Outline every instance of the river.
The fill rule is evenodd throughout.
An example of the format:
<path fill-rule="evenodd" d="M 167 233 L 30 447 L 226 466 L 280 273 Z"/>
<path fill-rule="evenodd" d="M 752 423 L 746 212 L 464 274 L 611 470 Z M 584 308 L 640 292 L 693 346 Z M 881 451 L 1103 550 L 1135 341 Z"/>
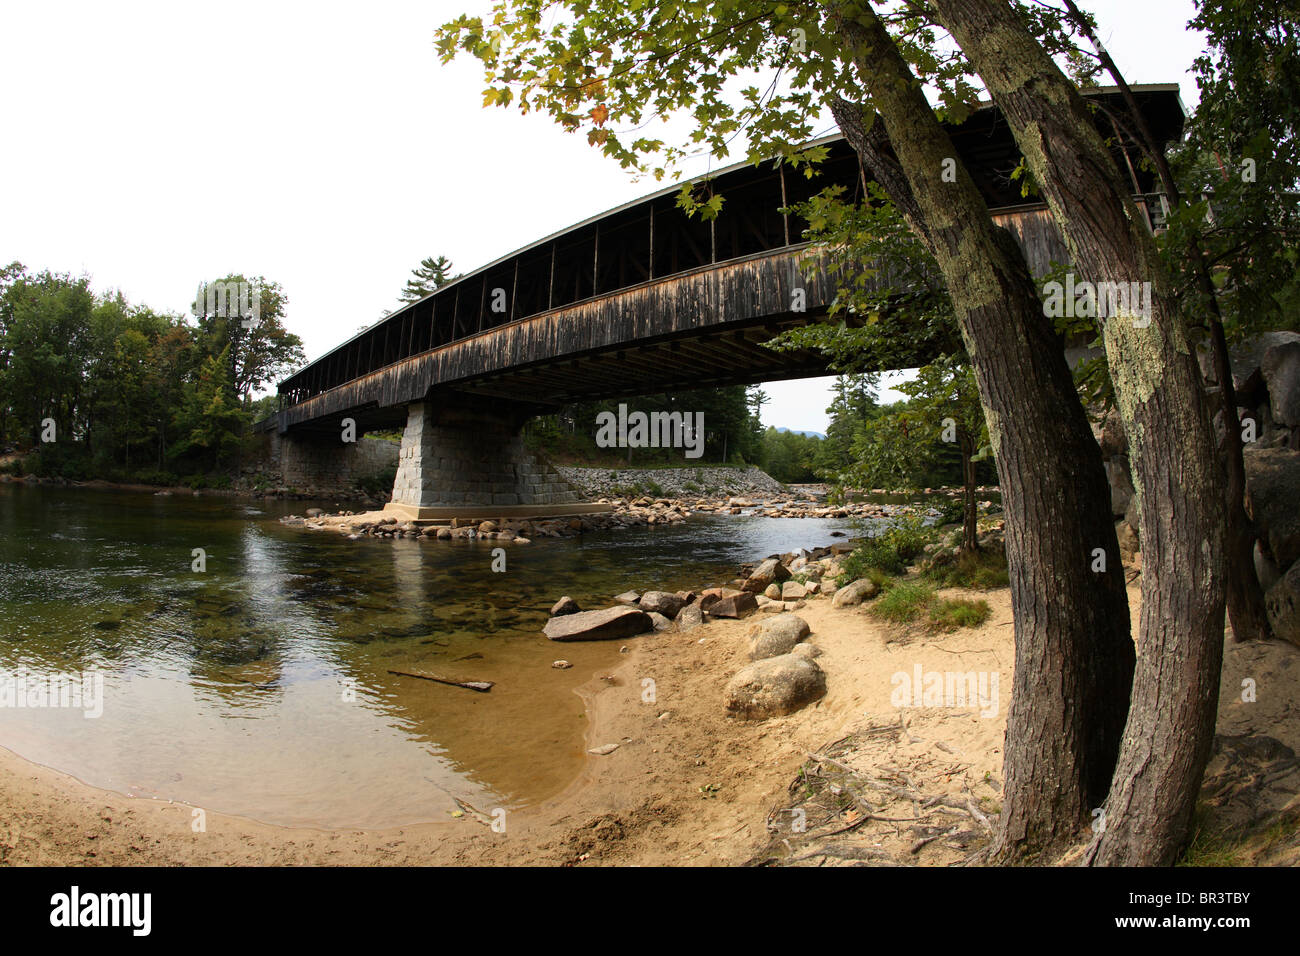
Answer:
<path fill-rule="evenodd" d="M 575 688 L 618 663 L 620 642 L 554 644 L 540 634 L 552 602 L 567 593 L 585 608 L 608 606 L 612 595 L 627 590 L 698 588 L 731 579 L 737 564 L 778 552 L 829 544 L 834 531 L 853 531 L 849 520 L 700 515 L 676 526 L 628 529 L 507 547 L 506 571 L 492 572 L 492 542 L 360 538 L 284 527 L 277 518 L 322 503 L 183 496 L 0 483 L 0 680 L 92 671 L 103 675 L 102 715 L 68 707 L 0 706 L 0 746 L 102 788 L 293 826 L 377 828 L 448 819 L 457 797 L 479 808 L 517 808 L 555 795 L 577 776 L 583 762 L 586 716 Z M 427 670 L 459 679 L 495 681 L 488 694 L 392 675 L 389 670 Z M 205 550 L 206 570 L 192 569 L 197 547 Z M 575 665 L 567 670 L 550 667 L 560 657 Z"/>

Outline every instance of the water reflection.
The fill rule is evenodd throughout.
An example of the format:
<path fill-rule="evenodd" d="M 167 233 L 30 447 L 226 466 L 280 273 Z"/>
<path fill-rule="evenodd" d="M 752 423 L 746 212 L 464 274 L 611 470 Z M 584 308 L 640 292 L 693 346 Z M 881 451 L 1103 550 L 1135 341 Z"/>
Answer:
<path fill-rule="evenodd" d="M 174 497 L 0 484 L 0 671 L 24 665 L 49 672 L 99 667 L 105 671 L 105 715 L 96 721 L 68 711 L 0 709 L 0 744 L 93 784 L 291 825 L 379 827 L 447 817 L 454 796 L 486 809 L 543 799 L 567 785 L 581 766 L 586 715 L 574 688 L 617 661 L 617 643 L 564 645 L 570 671 L 550 668 L 557 649 L 539 633 L 550 606 L 562 593 L 594 608 L 625 589 L 697 587 L 727 580 L 738 562 L 797 547 L 827 543 L 847 522 L 710 516 L 669 528 L 631 530 L 507 547 L 507 573 L 491 572 L 493 543 L 362 539 L 284 528 L 275 518 L 310 504 Z M 394 675 L 393 670 L 425 670 L 457 678 L 497 682 L 489 695 Z M 190 570 L 195 546 L 207 551 L 207 571 Z"/>

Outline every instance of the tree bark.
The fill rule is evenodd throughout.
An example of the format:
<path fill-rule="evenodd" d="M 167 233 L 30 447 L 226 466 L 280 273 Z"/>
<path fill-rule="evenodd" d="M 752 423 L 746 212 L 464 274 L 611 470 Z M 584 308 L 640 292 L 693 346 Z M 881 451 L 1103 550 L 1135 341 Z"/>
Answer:
<path fill-rule="evenodd" d="M 901 211 L 922 221 L 913 229 L 928 242 L 944 274 L 978 384 L 1003 493 L 1008 561 L 1015 621 L 1016 661 L 1006 741 L 1005 796 L 993 853 L 995 860 L 1029 859 L 1074 842 L 1106 792 L 1120 742 L 1135 658 L 1107 482 L 1100 456 L 1064 358 L 1063 344 L 1047 320 L 1022 253 L 1009 233 L 994 224 L 982 198 L 910 70 L 869 5 L 846 5 L 831 12 L 831 27 L 837 30 L 882 121 L 904 182 L 901 193 L 888 163 L 877 165 L 881 149 L 853 131 L 872 126 L 845 116 L 846 135 Z M 1103 547 L 1113 574 L 1090 573 L 1091 552 Z M 943 182 L 948 159 L 956 163 L 956 182 Z"/>
<path fill-rule="evenodd" d="M 1244 447 L 1227 342 L 1217 295 L 1198 230 L 1192 229 L 1187 238 L 1189 255 L 1199 291 L 1209 305 L 1209 342 L 1219 388 L 1220 407 L 1225 429 L 1225 446 L 1222 452 L 1226 475 L 1227 541 L 1227 607 L 1235 641 L 1270 640 L 1274 637 L 1268 616 L 1262 587 L 1255 571 L 1253 553 L 1257 530 L 1245 507 Z M 1153 134 L 1126 79 L 1074 0 L 1063 0 L 1069 16 L 1094 45 L 1101 63 L 1121 91 L 1140 139 L 1139 146 L 1152 162 L 1169 202 L 1176 207 L 1182 205 L 1182 197 L 1171 168 Z"/>
<path fill-rule="evenodd" d="M 1004 114 L 1064 236 L 1077 269 L 1090 281 L 1150 283 L 1149 316 L 1120 312 L 1103 322 L 1107 357 L 1134 464 L 1143 550 L 1142 603 L 1138 659 L 1128 720 L 1102 826 L 1090 846 L 1085 860 L 1098 865 L 1170 865 L 1185 843 L 1214 731 L 1224 635 L 1224 493 L 1200 373 L 1153 239 L 1139 215 L 1121 175 L 1092 123 L 1084 99 L 1030 34 L 1006 0 L 934 0 L 939 19 L 965 52 Z"/>

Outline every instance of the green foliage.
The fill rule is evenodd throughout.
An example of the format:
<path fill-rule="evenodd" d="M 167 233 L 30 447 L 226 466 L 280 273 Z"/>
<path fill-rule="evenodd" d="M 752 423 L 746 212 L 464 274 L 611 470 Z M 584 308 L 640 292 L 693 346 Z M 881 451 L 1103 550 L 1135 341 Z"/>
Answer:
<path fill-rule="evenodd" d="M 870 606 L 870 613 L 883 620 L 896 624 L 912 623 L 928 610 L 935 600 L 934 588 L 924 582 L 903 580 L 894 582 L 892 586 L 885 590 Z"/>
<path fill-rule="evenodd" d="M 836 582 L 841 586 L 863 577 L 868 577 L 873 569 L 892 575 L 903 574 L 909 563 L 922 553 L 924 546 L 934 538 L 934 529 L 926 526 L 919 516 L 908 516 L 897 520 L 886 527 L 878 530 L 870 538 L 847 555 L 840 563 L 841 570 Z"/>
<path fill-rule="evenodd" d="M 963 550 L 951 563 L 933 565 L 924 572 L 925 578 L 941 588 L 960 588 L 974 590 L 991 590 L 1009 586 L 1009 571 L 1005 552 L 998 547 L 976 551 Z"/>
<path fill-rule="evenodd" d="M 538 417 L 526 424 L 525 441 L 530 449 L 544 452 L 555 460 L 604 467 L 645 467 L 668 466 L 692 467 L 704 464 L 764 464 L 763 431 L 759 422 L 759 410 L 765 397 L 758 389 L 733 386 L 659 394 L 569 405 L 552 415 Z M 702 457 L 696 459 L 685 458 L 683 448 L 602 448 L 597 445 L 597 418 L 604 411 L 616 413 L 621 402 L 630 411 L 704 414 L 704 444 Z"/>
<path fill-rule="evenodd" d="M 936 598 L 929 607 L 929 623 L 932 629 L 938 631 L 951 631 L 963 627 L 978 627 L 988 619 L 990 608 L 986 601 L 955 598 Z"/>
<path fill-rule="evenodd" d="M 451 274 L 452 262 L 443 256 L 425 258 L 412 272 L 413 277 L 409 279 L 400 297 L 401 302 L 408 303 L 418 301 L 455 278 Z"/>
<path fill-rule="evenodd" d="M 931 631 L 946 632 L 963 627 L 978 627 L 988 619 L 990 608 L 986 601 L 955 598 L 942 598 L 937 595 L 934 586 L 923 581 L 909 580 L 897 580 L 870 605 L 870 613 L 880 619 L 898 625 L 906 625 L 924 621 Z"/>
<path fill-rule="evenodd" d="M 121 295 L 95 296 L 87 278 L 49 272 L 31 273 L 18 262 L 0 269 L 0 443 L 15 442 L 34 451 L 29 462 L 35 474 L 79 480 L 89 478 L 175 484 L 177 475 L 231 467 L 240 456 L 250 422 L 272 409 L 275 399 L 251 401 L 250 394 L 302 360 L 301 344 L 280 322 L 286 301 L 278 285 L 254 278 L 260 301 L 259 315 L 246 326 L 240 317 L 201 314 L 193 321 L 130 304 Z M 54 419 L 57 431 L 54 443 L 41 442 L 44 419 Z"/>

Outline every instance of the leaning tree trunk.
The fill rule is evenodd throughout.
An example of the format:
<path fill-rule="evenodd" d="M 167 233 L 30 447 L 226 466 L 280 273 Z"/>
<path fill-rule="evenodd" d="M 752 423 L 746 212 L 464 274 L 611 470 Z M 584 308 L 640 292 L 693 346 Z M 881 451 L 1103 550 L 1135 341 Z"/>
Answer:
<path fill-rule="evenodd" d="M 974 460 L 975 440 L 969 433 L 963 433 L 961 443 L 961 451 L 963 475 L 963 549 L 972 554 L 979 550 L 977 521 L 976 482 L 976 465 Z"/>
<path fill-rule="evenodd" d="M 1103 548 L 1110 568 L 1120 567 L 1105 470 L 1064 357 L 1063 344 L 1046 318 L 1020 249 L 1008 232 L 995 225 L 969 173 L 958 163 L 956 183 L 942 182 L 941 171 L 957 153 L 910 70 L 870 7 L 859 4 L 833 20 L 883 121 L 895 159 L 880 143 L 879 130 L 840 100 L 832 105 L 847 137 L 912 227 L 928 243 L 943 272 L 975 373 L 1002 488 L 1016 643 L 1016 658 L 1004 770 L 1005 794 L 993 859 L 1030 859 L 1075 841 L 1106 791 L 1122 734 L 1134 660 L 1124 582 L 1120 574 L 1092 574 L 1087 558 L 1095 548 Z"/>
<path fill-rule="evenodd" d="M 1187 251 L 1197 286 L 1208 307 L 1209 343 L 1219 389 L 1220 407 L 1225 433 L 1223 458 L 1227 479 L 1226 497 L 1227 517 L 1226 557 L 1228 614 L 1235 641 L 1271 640 L 1273 636 L 1262 587 L 1254 567 L 1253 553 L 1257 530 L 1245 507 L 1244 447 L 1227 342 L 1217 294 L 1199 232 L 1193 227 L 1186 236 Z M 1065 0 L 1065 7 L 1072 21 L 1091 41 L 1103 66 L 1110 73 L 1126 102 L 1142 149 L 1153 165 L 1170 203 L 1177 208 L 1183 200 L 1170 166 L 1156 140 L 1125 77 L 1074 0 Z"/>
<path fill-rule="evenodd" d="M 1032 172 L 1062 230 L 1077 268 L 1093 281 L 1150 283 L 1150 315 L 1112 314 L 1103 326 L 1108 360 L 1136 474 L 1144 568 L 1138 661 L 1128 722 L 1102 826 L 1088 850 L 1087 861 L 1102 865 L 1167 865 L 1175 860 L 1187 837 L 1215 725 L 1224 635 L 1224 491 L 1199 372 L 1153 239 L 1138 214 L 1119 171 L 1096 130 L 1082 96 L 1029 33 L 1006 0 L 934 0 L 939 17 L 973 64 L 1009 123 Z"/>

